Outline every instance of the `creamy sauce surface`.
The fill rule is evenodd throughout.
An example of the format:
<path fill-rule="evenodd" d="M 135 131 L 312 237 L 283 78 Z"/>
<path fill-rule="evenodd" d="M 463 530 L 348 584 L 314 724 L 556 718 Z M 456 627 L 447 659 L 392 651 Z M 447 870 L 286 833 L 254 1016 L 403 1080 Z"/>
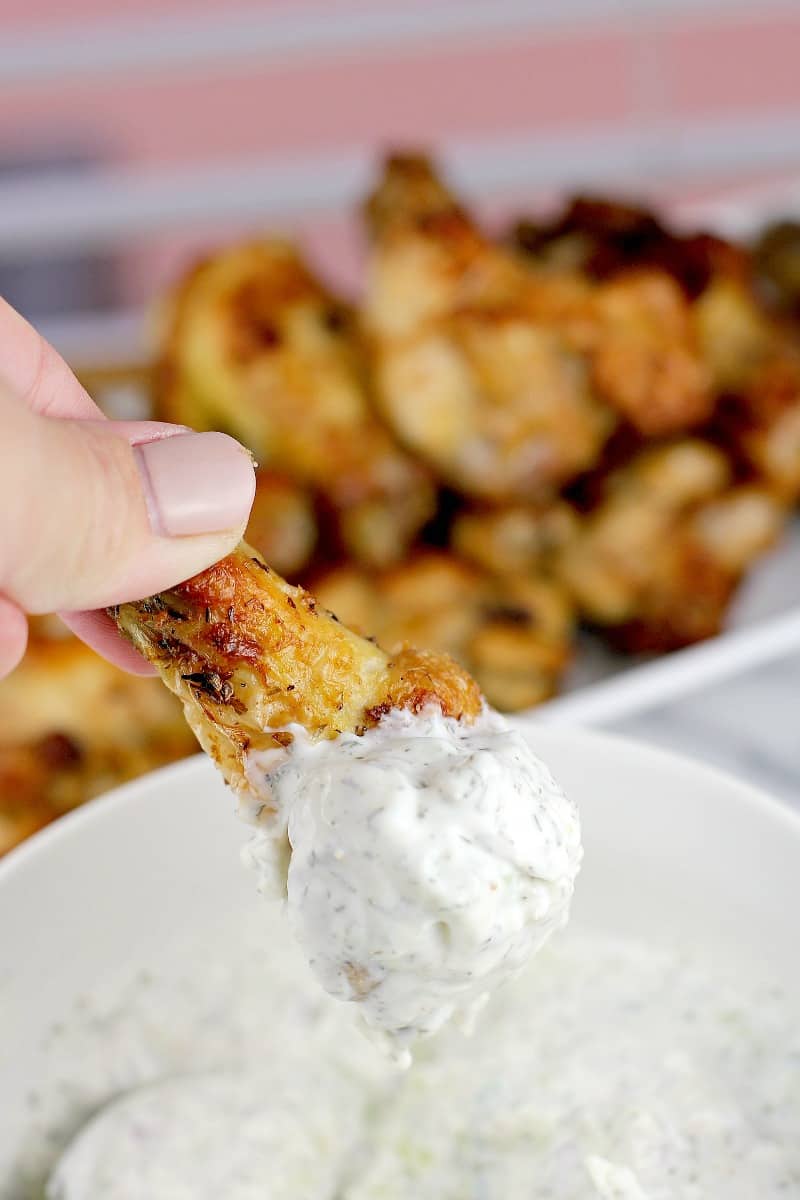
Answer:
<path fill-rule="evenodd" d="M 250 757 L 248 776 L 254 796 L 269 795 L 270 804 L 249 809 L 259 826 L 246 856 L 259 873 L 262 890 L 286 896 L 289 924 L 322 986 L 338 999 L 355 1001 L 369 1029 L 384 1039 L 400 1061 L 410 1062 L 407 1048 L 455 1016 L 467 1024 L 495 986 L 514 976 L 553 932 L 565 924 L 581 857 L 579 814 L 520 732 L 487 708 L 473 726 L 443 717 L 438 710 L 418 715 L 395 711 L 362 736 L 343 734 L 334 741 L 311 742 L 298 728 L 286 759 L 276 767 L 274 754 Z"/>
<path fill-rule="evenodd" d="M 248 963 L 246 977 L 233 975 L 225 1003 L 235 994 L 224 1029 L 209 1012 L 203 978 L 195 979 L 197 1012 L 183 993 L 175 1024 L 180 1043 L 163 1039 L 169 1006 L 159 1008 L 161 1042 L 150 1025 L 151 1079 L 185 1069 L 191 1042 L 191 1068 L 212 1073 L 170 1078 L 114 1103 L 77 1135 L 49 1184 L 48 1200 L 161 1200 L 225 1195 L 226 1199 L 379 1200 L 661 1200 L 771 1200 L 800 1194 L 800 1022 L 796 1000 L 754 980 L 723 977 L 672 953 L 570 931 L 555 942 L 511 984 L 495 993 L 470 1039 L 450 1026 L 420 1045 L 410 1071 L 400 1074 L 354 1029 L 351 1008 L 321 1000 L 297 953 L 276 924 L 270 958 Z M 131 1039 L 137 1037 L 130 1015 L 118 1025 L 107 1019 L 94 1032 L 106 1062 L 131 1061 Z M 234 1055 L 259 1027 L 265 1032 L 266 1050 L 253 1041 L 247 1060 L 220 1072 L 219 1059 Z M 87 1041 L 75 1073 L 87 1072 Z"/>

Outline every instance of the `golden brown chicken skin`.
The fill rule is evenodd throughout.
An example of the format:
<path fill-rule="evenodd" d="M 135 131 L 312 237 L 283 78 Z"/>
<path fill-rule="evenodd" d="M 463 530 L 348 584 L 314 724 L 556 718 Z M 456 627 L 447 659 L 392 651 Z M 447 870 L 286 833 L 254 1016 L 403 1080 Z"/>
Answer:
<path fill-rule="evenodd" d="M 570 504 L 560 500 L 546 506 L 514 505 L 469 508 L 457 513 L 453 521 L 450 536 L 451 546 L 457 555 L 496 575 L 538 575 L 552 578 L 560 552 L 576 537 L 580 522 L 580 516 Z"/>
<path fill-rule="evenodd" d="M 352 566 L 338 567 L 316 579 L 313 586 L 323 602 L 338 611 L 345 620 L 363 632 L 372 634 L 388 648 L 408 642 L 451 655 L 471 672 L 491 704 L 504 711 L 516 711 L 531 707 L 552 695 L 569 661 L 574 611 L 565 590 L 549 580 L 520 576 L 498 579 L 446 553 L 430 551 L 376 576 Z"/>
<path fill-rule="evenodd" d="M 631 462 L 608 475 L 598 504 L 585 518 L 576 537 L 560 552 L 557 572 L 574 597 L 584 618 L 604 631 L 617 646 L 628 651 L 665 651 L 695 642 L 718 632 L 739 580 L 761 553 L 776 541 L 784 522 L 784 508 L 765 487 L 732 484 L 730 463 L 719 448 L 697 439 L 687 439 L 640 452 Z"/>
<path fill-rule="evenodd" d="M 193 752 L 195 745 L 178 705 L 157 680 L 129 675 L 102 659 L 75 637 L 37 621 L 22 665 L 0 683 L 0 853 L 5 852 L 25 836 L 82 802 L 138 775 Z"/>
<path fill-rule="evenodd" d="M 165 683 L 183 702 L 186 718 L 201 744 L 237 792 L 247 791 L 246 765 L 249 751 L 280 751 L 294 740 L 287 727 L 299 724 L 312 738 L 332 738 L 344 731 L 361 733 L 395 708 L 419 712 L 434 704 L 447 716 L 472 722 L 481 710 L 482 700 L 476 683 L 448 656 L 402 646 L 391 656 L 374 643 L 352 632 L 305 590 L 288 584 L 244 543 L 232 555 L 182 585 L 151 598 L 111 610 L 122 632 L 157 669 Z"/>
<path fill-rule="evenodd" d="M 593 463 L 614 422 L 612 414 L 592 393 L 585 359 L 569 346 L 559 330 L 536 320 L 527 307 L 528 273 L 514 256 L 484 236 L 423 158 L 395 156 L 387 162 L 385 172 L 366 208 L 372 243 L 362 320 L 371 352 L 378 405 L 401 441 L 452 487 L 471 496 L 502 500 L 545 496 Z"/>
<path fill-rule="evenodd" d="M 251 449 L 262 466 L 276 468 L 315 492 L 333 516 L 333 526 L 346 551 L 362 562 L 382 564 L 398 558 L 434 509 L 434 491 L 424 469 L 401 451 L 371 411 L 364 366 L 354 334 L 352 314 L 312 274 L 293 247 L 279 241 L 263 241 L 237 245 L 208 259 L 187 276 L 173 298 L 157 382 L 157 407 L 161 417 L 201 429 L 218 428 L 231 433 Z"/>
<path fill-rule="evenodd" d="M 704 422 L 713 410 L 714 393 L 693 320 L 690 302 L 669 274 L 654 268 L 633 269 L 600 283 L 578 272 L 548 269 L 529 261 L 528 309 L 537 320 L 558 332 L 585 363 L 593 389 L 615 415 L 643 437 L 661 437 L 686 431 Z"/>
<path fill-rule="evenodd" d="M 564 209 L 548 221 L 525 219 L 518 221 L 511 234 L 510 243 L 538 263 L 560 271 L 575 271 L 594 280 L 608 280 L 632 270 L 652 269 L 670 276 L 691 301 L 698 297 L 717 275 L 745 278 L 750 270 L 747 249 L 706 232 L 683 234 L 671 229 L 655 212 L 619 199 L 593 195 L 581 195 L 569 200 Z"/>
<path fill-rule="evenodd" d="M 721 396 L 710 430 L 746 473 L 771 488 L 788 504 L 800 500 L 800 349 L 791 336 L 762 309 L 748 286 L 736 280 L 722 278 L 714 282 L 696 304 L 695 321 Z"/>
<path fill-rule="evenodd" d="M 636 270 L 597 286 L 591 303 L 596 322 L 596 333 L 588 349 L 592 365 L 592 377 L 601 396 L 644 437 L 671 435 L 696 427 L 710 416 L 714 403 L 710 374 L 702 357 L 691 318 L 690 306 L 676 283 L 665 272 Z"/>

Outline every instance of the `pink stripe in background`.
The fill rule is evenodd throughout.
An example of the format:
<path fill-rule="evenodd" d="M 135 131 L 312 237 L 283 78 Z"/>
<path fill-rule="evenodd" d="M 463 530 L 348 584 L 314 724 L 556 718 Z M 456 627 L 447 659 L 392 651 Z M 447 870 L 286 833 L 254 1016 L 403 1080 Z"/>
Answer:
<path fill-rule="evenodd" d="M 0 88 L 0 152 L 72 146 L 95 152 L 101 160 L 127 162 L 148 167 L 191 165 L 245 159 L 272 162 L 340 150 L 365 150 L 376 156 L 390 143 L 444 147 L 455 140 L 483 142 L 489 147 L 506 137 L 588 134 L 603 153 L 608 135 L 627 131 L 651 142 L 650 167 L 662 138 L 680 139 L 680 130 L 694 118 L 711 122 L 762 117 L 767 137 L 774 117 L 800 116 L 800 6 L 744 11 L 724 3 L 669 6 L 622 2 L 607 23 L 597 16 L 582 21 L 566 0 L 561 28 L 439 38 L 426 45 L 387 44 L 352 53 L 320 52 L 262 65 L 253 59 L 183 73 L 166 68 Z M 220 223 L 125 244 L 125 299 L 135 303 L 160 290 L 200 250 L 243 232 Z M 347 289 L 358 280 L 358 234 L 350 216 L 290 221 L 319 266 Z M 69 30 L 74 34 L 83 24 L 198 15 L 221 16 L 219 0 L 126 0 L 110 9 L 107 0 L 71 0 Z M 0 31 L 27 28 L 53 35 L 64 21 L 65 5 L 59 0 L 1 0 Z M 301 13 L 391 9 L 389 0 L 267 0 L 236 2 L 238 11 Z M 506 193 L 484 210 L 494 223 L 542 203 L 543 196 Z M 459 8 L 461 0 L 406 0 L 406 5 L 427 11 Z M 658 184 L 659 200 L 688 194 L 684 180 Z M 715 188 L 711 177 L 696 190 Z M 742 178 L 751 173 L 743 158 Z"/>
<path fill-rule="evenodd" d="M 665 33 L 662 45 L 666 73 L 671 85 L 673 112 L 698 116 L 787 110 L 800 112 L 800 3 L 794 11 L 763 18 L 755 15 L 734 18 L 723 24 L 719 22 Z"/>
<path fill-rule="evenodd" d="M 127 78 L 103 87 L 99 103 L 97 84 L 56 85 L 19 88 L 7 95 L 0 118 L 0 136 L 11 142 L 22 127 L 28 139 L 52 137 L 54 129 L 93 141 L 122 157 L 142 161 L 175 163 L 267 153 L 292 154 L 346 146 L 459 136 L 480 136 L 626 120 L 633 114 L 632 78 L 634 43 L 627 33 L 600 36 L 520 37 L 449 50 L 416 49 L 306 62 L 276 69 L 221 71 L 202 77 L 153 77 L 131 83 Z"/>
<path fill-rule="evenodd" d="M 220 15 L 221 7 L 219 0 L 147 0 L 120 0 L 112 6 L 105 0 L 69 0 L 69 25 L 71 29 L 79 22 L 88 21 L 108 22 L 110 18 L 136 18 L 156 14 L 167 18 L 184 14 Z M 0 19 L 4 25 L 20 30 L 30 28 L 46 29 L 50 32 L 65 25 L 65 5 L 63 0 L 4 0 Z M 251 9 L 259 12 L 302 11 L 320 11 L 320 3 L 312 0 L 236 0 L 237 11 Z M 327 0 L 323 7 L 326 12 L 372 5 L 373 0 Z M 452 4 L 459 0 L 427 0 L 432 4 Z M 412 0 L 412 3 L 420 3 L 426 0 Z"/>

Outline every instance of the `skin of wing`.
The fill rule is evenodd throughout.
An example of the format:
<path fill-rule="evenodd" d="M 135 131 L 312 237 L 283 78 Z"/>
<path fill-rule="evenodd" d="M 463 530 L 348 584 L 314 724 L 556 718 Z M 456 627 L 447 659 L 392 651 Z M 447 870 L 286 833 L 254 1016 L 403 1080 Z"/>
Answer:
<path fill-rule="evenodd" d="M 275 466 L 302 485 L 313 489 L 335 516 L 337 532 L 348 552 L 361 561 L 383 563 L 399 557 L 433 510 L 436 498 L 426 471 L 399 449 L 372 411 L 364 365 L 351 311 L 322 286 L 292 247 L 277 240 L 240 244 L 205 261 L 185 278 L 168 307 L 162 359 L 157 373 L 156 406 L 161 417 L 200 429 L 219 428 L 245 443 L 263 466 Z"/>
<path fill-rule="evenodd" d="M 256 492 L 245 536 L 247 540 L 281 575 L 295 576 L 307 566 L 312 556 L 317 540 L 317 521 L 312 497 L 308 491 L 293 481 L 261 467 L 256 474 Z"/>
<path fill-rule="evenodd" d="M 678 235 L 666 228 L 652 212 L 598 197 L 577 197 L 550 223 L 521 222 L 510 239 L 528 262 L 542 292 L 541 304 L 551 309 L 556 320 L 568 322 L 567 329 L 591 358 L 595 385 L 602 396 L 645 437 L 673 435 L 697 427 L 710 416 L 714 402 L 713 372 L 694 321 L 693 304 L 716 279 L 745 282 L 751 267 L 746 250 L 708 234 Z M 564 280 L 573 279 L 572 311 L 564 312 Z"/>
<path fill-rule="evenodd" d="M 786 515 L 783 506 L 765 487 L 732 484 L 730 463 L 719 448 L 696 439 L 688 439 L 638 453 L 630 463 L 609 475 L 601 500 L 586 517 L 576 537 L 561 551 L 556 573 L 572 593 L 585 619 L 603 629 L 616 646 L 629 651 L 663 651 L 686 645 L 719 632 L 729 602 L 744 571 L 779 535 Z"/>
<path fill-rule="evenodd" d="M 690 306 L 679 287 L 665 272 L 639 270 L 597 285 L 594 300 L 598 337 L 591 351 L 593 378 L 599 392 L 643 437 L 664 436 L 693 428 L 707 419 L 712 412 L 714 400 L 709 372 L 701 356 L 692 324 Z"/>
<path fill-rule="evenodd" d="M 473 507 L 458 513 L 453 521 L 450 537 L 451 546 L 456 554 L 493 574 L 502 575 L 519 575 L 536 574 L 552 577 L 555 562 L 560 552 L 577 534 L 581 518 L 572 506 L 563 501 L 557 501 L 545 507 L 518 504 L 492 507 Z"/>
<path fill-rule="evenodd" d="M 762 289 L 766 293 L 773 308 L 796 321 L 800 313 L 800 223 L 792 220 L 782 220 L 766 227 L 761 233 L 754 248 L 754 254 L 758 278 Z"/>
<path fill-rule="evenodd" d="M 418 713 L 433 703 L 447 716 L 472 722 L 483 704 L 478 687 L 465 671 L 447 656 L 403 647 L 391 657 L 375 644 L 349 630 L 302 588 L 292 587 L 265 564 L 244 542 L 234 553 L 188 582 L 157 596 L 110 610 L 123 633 L 158 670 L 167 686 L 183 701 L 186 718 L 204 748 L 236 791 L 246 790 L 245 755 L 251 750 L 282 752 L 293 739 L 287 727 L 300 724 L 312 737 L 333 738 L 343 731 L 362 732 L 395 707 Z"/>
<path fill-rule="evenodd" d="M 707 233 L 678 234 L 666 227 L 657 215 L 648 210 L 605 197 L 589 195 L 573 197 L 551 221 L 524 219 L 518 222 L 511 234 L 511 243 L 538 263 L 562 271 L 576 271 L 595 280 L 611 279 L 632 269 L 651 268 L 666 273 L 677 282 L 689 300 L 695 299 L 716 275 L 745 277 L 749 271 L 748 253 L 744 248 Z"/>
<path fill-rule="evenodd" d="M 58 633 L 40 619 L 34 625 L 26 656 L 18 669 L 0 683 L 0 852 L 4 852 L 37 828 L 88 799 L 138 775 L 193 752 L 196 748 L 178 705 L 156 680 L 124 674 L 64 630 Z"/>
<path fill-rule="evenodd" d="M 668 436 L 693 428 L 709 418 L 714 402 L 710 371 L 704 361 L 689 301 L 669 273 L 655 268 L 632 269 L 605 281 L 595 281 L 579 272 L 547 269 L 528 259 L 529 283 L 527 297 L 528 312 L 545 326 L 558 331 L 572 351 L 582 356 L 594 392 L 619 416 L 643 437 Z"/>
<path fill-rule="evenodd" d="M 739 281 L 723 279 L 711 285 L 697 303 L 695 319 L 708 361 L 712 366 L 721 397 L 712 425 L 712 433 L 748 473 L 771 488 L 788 504 L 800 500 L 800 351 L 791 336 L 762 310 L 749 289 Z"/>
<path fill-rule="evenodd" d="M 613 413 L 592 394 L 585 361 L 567 343 L 559 330 L 539 323 L 527 308 L 528 272 L 512 254 L 485 238 L 423 159 L 395 157 L 388 161 L 385 174 L 365 207 L 373 239 L 362 320 L 374 370 L 377 404 L 401 441 L 424 460 L 451 486 L 469 495 L 502 501 L 545 495 L 593 464 L 614 423 Z"/>
<path fill-rule="evenodd" d="M 426 552 L 381 574 L 370 574 L 353 566 L 339 567 L 315 579 L 314 587 L 325 604 L 335 607 L 351 625 L 376 636 L 387 647 L 408 642 L 451 655 L 471 672 L 491 704 L 509 712 L 531 707 L 552 695 L 570 658 L 574 610 L 562 586 L 543 578 L 517 576 L 498 579 L 444 552 Z"/>

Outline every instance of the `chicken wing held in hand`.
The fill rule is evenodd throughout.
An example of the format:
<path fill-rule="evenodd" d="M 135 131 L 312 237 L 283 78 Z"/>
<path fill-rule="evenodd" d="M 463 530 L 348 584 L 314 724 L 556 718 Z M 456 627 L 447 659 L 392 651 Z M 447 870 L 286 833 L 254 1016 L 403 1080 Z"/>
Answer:
<path fill-rule="evenodd" d="M 477 685 L 451 658 L 406 648 L 392 658 L 372 642 L 350 631 L 303 589 L 287 584 L 244 542 L 233 554 L 182 585 L 149 599 L 118 606 L 111 611 L 124 635 L 158 670 L 167 686 L 182 700 L 188 723 L 236 792 L 247 791 L 246 758 L 255 751 L 283 751 L 294 739 L 289 727 L 299 727 L 315 739 L 332 738 L 344 732 L 362 733 L 394 708 L 416 712 L 435 704 L 446 717 L 473 722 L 482 707 Z"/>
<path fill-rule="evenodd" d="M 244 543 L 232 555 L 188 582 L 155 597 L 113 609 L 119 627 L 158 669 L 167 685 L 182 698 L 189 723 L 240 798 L 242 812 L 256 827 L 248 852 L 263 887 L 286 897 L 289 921 L 322 985 L 334 995 L 357 1003 L 367 1025 L 405 1062 L 413 1039 L 433 1032 L 456 1013 L 468 1019 L 494 985 L 513 974 L 566 918 L 581 855 L 578 815 L 520 734 L 487 708 L 473 679 L 446 655 L 403 648 L 391 656 L 341 624 L 306 592 L 283 581 Z"/>

